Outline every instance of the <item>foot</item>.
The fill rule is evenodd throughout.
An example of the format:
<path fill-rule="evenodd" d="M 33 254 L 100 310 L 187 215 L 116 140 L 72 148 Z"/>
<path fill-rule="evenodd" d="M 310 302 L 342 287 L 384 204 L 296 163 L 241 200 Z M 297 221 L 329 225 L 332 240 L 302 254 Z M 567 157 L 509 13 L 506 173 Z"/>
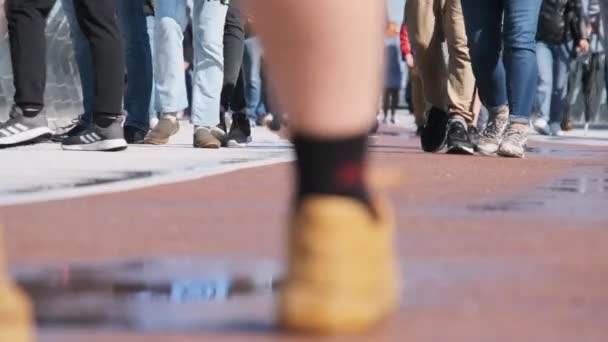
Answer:
<path fill-rule="evenodd" d="M 233 118 L 232 123 L 230 130 L 225 139 L 226 146 L 231 147 L 244 147 L 252 141 L 251 130 L 250 122 L 246 115 L 242 113 L 236 113 L 231 117 Z"/>
<path fill-rule="evenodd" d="M 563 131 L 570 131 L 574 128 L 573 127 L 571 120 L 568 118 L 564 118 L 561 123 L 561 127 Z"/>
<path fill-rule="evenodd" d="M 504 133 L 503 141 L 500 146 L 498 151 L 498 155 L 505 157 L 520 158 L 525 158 L 525 149 L 527 141 L 528 133 L 529 128 L 527 124 L 523 123 L 510 123 Z"/>
<path fill-rule="evenodd" d="M 479 138 L 479 142 L 477 147 L 478 152 L 482 155 L 492 155 L 496 154 L 499 148 L 503 138 L 504 131 L 508 125 L 509 119 L 508 113 L 503 113 L 496 116 L 493 120 L 489 121 L 487 126 Z"/>
<path fill-rule="evenodd" d="M 452 154 L 460 154 L 473 155 L 475 151 L 473 143 L 471 142 L 468 127 L 465 120 L 462 118 L 451 117 L 448 127 L 447 140 L 447 153 Z"/>
<path fill-rule="evenodd" d="M 387 124 L 388 122 L 388 118 L 386 117 L 384 117 L 382 121 L 383 124 Z"/>
<path fill-rule="evenodd" d="M 61 142 L 67 138 L 73 136 L 77 135 L 88 128 L 90 126 L 82 122 L 81 117 L 85 114 L 78 116 L 78 118 L 73 120 L 71 124 L 61 128 L 57 129 L 51 138 L 51 141 L 56 142 Z"/>
<path fill-rule="evenodd" d="M 390 120 L 391 124 L 397 124 L 396 118 L 393 116 Z"/>
<path fill-rule="evenodd" d="M 130 144 L 143 144 L 147 131 L 142 130 L 136 127 L 132 126 L 125 125 L 123 130 L 124 132 L 124 137 L 127 143 Z"/>
<path fill-rule="evenodd" d="M 221 140 L 215 137 L 211 129 L 203 127 L 196 127 L 195 130 L 193 140 L 193 145 L 195 148 L 199 148 L 216 149 L 220 148 L 222 144 Z"/>
<path fill-rule="evenodd" d="M 587 136 L 589 131 L 589 124 L 587 121 L 584 125 L 584 136 Z"/>
<path fill-rule="evenodd" d="M 390 212 L 382 202 L 373 211 L 362 202 L 344 197 L 325 195 L 311 195 L 301 201 L 293 216 L 289 242 L 287 277 L 279 299 L 278 321 L 281 327 L 290 331 L 323 334 L 347 334 L 365 332 L 376 325 L 395 310 L 399 304 L 399 276 L 396 257 L 393 248 L 393 225 Z"/>
<path fill-rule="evenodd" d="M 533 124 L 532 124 L 536 132 L 543 135 L 551 135 L 551 129 L 548 123 L 545 119 L 540 118 L 536 118 L 538 119 L 533 120 Z"/>
<path fill-rule="evenodd" d="M 161 116 L 157 125 L 145 136 L 144 141 L 145 144 L 149 144 L 158 145 L 167 144 L 171 136 L 175 135 L 179 130 L 179 123 L 176 116 L 176 113 L 168 113 Z"/>
<path fill-rule="evenodd" d="M 62 149 L 76 151 L 121 151 L 127 149 L 127 143 L 124 137 L 123 129 L 121 125 L 122 121 L 120 117 L 113 120 L 109 125 L 103 127 L 97 124 L 96 124 L 74 136 L 65 139 L 62 143 Z"/>
<path fill-rule="evenodd" d="M 551 135 L 556 136 L 563 136 L 563 132 L 561 128 L 561 124 L 559 123 L 550 123 L 550 127 Z"/>
<path fill-rule="evenodd" d="M 47 116 L 42 111 L 33 116 L 26 116 L 21 108 L 17 106 L 13 106 L 9 115 L 9 120 L 1 125 L 0 126 L 0 148 L 24 144 L 42 142 L 40 141 L 48 140 L 52 135 L 52 131 L 48 126 Z"/>
<path fill-rule="evenodd" d="M 444 148 L 447 137 L 448 113 L 440 109 L 433 107 L 428 113 L 428 120 L 421 133 L 421 143 L 422 149 L 426 152 L 437 152 Z"/>

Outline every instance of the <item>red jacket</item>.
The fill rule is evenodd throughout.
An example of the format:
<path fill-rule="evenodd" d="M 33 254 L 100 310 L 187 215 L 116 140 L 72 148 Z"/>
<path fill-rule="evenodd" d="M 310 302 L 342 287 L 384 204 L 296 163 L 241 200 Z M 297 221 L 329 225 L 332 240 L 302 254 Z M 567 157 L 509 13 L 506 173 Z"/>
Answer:
<path fill-rule="evenodd" d="M 404 57 L 405 56 L 412 53 L 411 45 L 410 41 L 409 36 L 405 22 L 402 25 L 400 34 L 401 50 L 401 51 Z"/>

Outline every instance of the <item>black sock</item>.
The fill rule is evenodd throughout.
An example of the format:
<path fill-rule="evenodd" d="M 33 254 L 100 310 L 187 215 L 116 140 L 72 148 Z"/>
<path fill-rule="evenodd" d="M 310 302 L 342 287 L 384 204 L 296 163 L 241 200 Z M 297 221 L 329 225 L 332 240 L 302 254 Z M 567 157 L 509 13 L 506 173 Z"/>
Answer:
<path fill-rule="evenodd" d="M 96 125 L 105 128 L 109 126 L 117 120 L 120 116 L 120 114 L 116 114 L 106 113 L 96 112 L 94 116 L 94 121 Z"/>
<path fill-rule="evenodd" d="M 359 200 L 372 208 L 365 180 L 366 164 L 366 154 L 368 141 L 367 134 L 362 135 L 344 139 L 326 140 L 307 137 L 299 135 L 293 138 L 297 159 L 297 202 L 309 195 L 320 194 L 344 196 Z"/>
<path fill-rule="evenodd" d="M 23 116 L 31 118 L 36 116 L 43 110 L 43 106 L 37 105 L 31 105 L 27 104 L 25 105 L 20 105 L 21 111 L 22 109 Z"/>

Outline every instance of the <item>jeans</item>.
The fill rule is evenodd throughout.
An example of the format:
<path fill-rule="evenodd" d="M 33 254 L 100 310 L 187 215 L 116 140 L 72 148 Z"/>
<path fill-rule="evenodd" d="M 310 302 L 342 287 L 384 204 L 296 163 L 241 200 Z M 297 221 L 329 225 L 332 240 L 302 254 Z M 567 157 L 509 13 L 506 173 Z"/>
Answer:
<path fill-rule="evenodd" d="M 243 63 L 243 78 L 245 86 L 245 92 L 246 112 L 249 118 L 255 120 L 266 113 L 266 107 L 263 96 L 262 71 L 262 49 L 258 37 L 252 37 L 245 40 L 245 47 Z"/>
<path fill-rule="evenodd" d="M 90 48 L 93 63 L 91 68 L 94 81 L 92 87 L 95 104 L 90 107 L 90 111 L 96 115 L 120 114 L 122 107 L 122 91 L 124 62 L 122 54 L 122 42 L 115 16 L 116 9 L 113 2 L 109 1 L 89 0 L 74 0 L 73 6 L 76 20 L 72 20 L 82 31 L 84 39 Z M 45 31 L 46 19 L 55 1 L 45 0 L 24 1 L 16 0 L 6 2 L 12 65 L 14 74 L 15 96 L 15 103 L 20 106 L 27 105 L 33 105 L 42 106 L 46 77 L 46 42 Z"/>
<path fill-rule="evenodd" d="M 131 126 L 147 131 L 149 127 L 149 109 L 151 97 L 152 81 L 152 66 L 151 53 L 145 15 L 143 11 L 143 0 L 116 0 L 116 11 L 120 28 L 125 44 L 124 52 L 128 79 L 126 94 L 124 101 L 124 108 L 127 113 L 125 126 Z M 73 0 L 62 0 L 63 7 L 70 26 L 77 64 L 79 68 L 83 95 L 84 114 L 81 118 L 81 123 L 90 125 L 92 118 L 92 109 L 95 105 L 96 99 L 94 95 L 94 75 L 93 62 L 89 45 L 76 22 L 76 18 L 73 5 Z"/>
<path fill-rule="evenodd" d="M 536 35 L 540 8 L 542 0 L 512 0 L 494 1 L 462 0 L 463 10 L 473 68 L 479 87 L 481 100 L 491 110 L 508 104 L 510 108 L 511 122 L 528 123 L 533 107 L 537 82 Z M 503 45 L 505 54 L 500 55 Z"/>
<path fill-rule="evenodd" d="M 570 66 L 570 48 L 571 44 L 551 44 L 538 41 L 537 46 L 538 74 L 538 82 L 536 98 L 536 111 L 540 118 L 552 123 L 561 123 L 567 103 L 568 77 Z"/>
<path fill-rule="evenodd" d="M 212 127 L 219 123 L 219 117 L 220 99 L 223 81 L 224 68 L 223 43 L 224 27 L 228 6 L 219 1 L 194 0 L 192 13 L 193 19 L 193 34 L 194 38 L 193 85 L 191 120 L 195 126 Z M 157 110 L 162 113 L 167 113 L 180 111 L 188 107 L 188 101 L 185 81 L 183 47 L 183 32 L 187 24 L 185 0 L 155 0 L 156 21 L 155 34 L 155 81 L 158 97 Z"/>
<path fill-rule="evenodd" d="M 151 53 L 151 57 L 152 67 L 155 63 L 154 46 L 155 22 L 154 16 L 147 16 L 146 19 L 146 23 Z M 153 67 L 152 69 L 152 82 L 150 102 L 149 109 L 149 118 L 153 119 L 158 117 L 158 114 L 156 110 L 156 104 L 158 101 L 158 95 L 156 89 L 154 78 L 155 71 Z"/>

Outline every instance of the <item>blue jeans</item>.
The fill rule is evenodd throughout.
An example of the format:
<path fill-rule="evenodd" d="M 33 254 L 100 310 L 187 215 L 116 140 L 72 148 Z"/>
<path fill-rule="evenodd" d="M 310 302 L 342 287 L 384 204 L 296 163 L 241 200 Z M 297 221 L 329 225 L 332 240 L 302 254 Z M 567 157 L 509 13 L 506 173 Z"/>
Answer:
<path fill-rule="evenodd" d="M 571 44 L 550 44 L 538 41 L 537 46 L 538 76 L 538 81 L 535 108 L 540 117 L 551 123 L 561 123 L 564 112 L 567 102 L 567 91 L 568 77 L 570 66 L 570 48 Z"/>
<path fill-rule="evenodd" d="M 124 105 L 127 115 L 125 126 L 132 126 L 147 131 L 149 127 L 149 108 L 152 85 L 152 68 L 151 53 L 146 24 L 146 18 L 143 11 L 143 0 L 117 0 L 116 6 L 119 23 L 125 44 L 125 53 L 128 82 Z M 83 98 L 83 104 L 85 112 L 81 119 L 82 124 L 88 125 L 92 123 L 93 110 L 95 102 L 94 89 L 94 74 L 90 47 L 77 22 L 72 0 L 62 0 L 63 7 L 70 26 L 76 59 L 79 69 L 82 86 Z"/>
<path fill-rule="evenodd" d="M 194 51 L 191 120 L 195 126 L 212 127 L 219 123 L 220 102 L 224 71 L 223 58 L 223 41 L 224 27 L 228 6 L 219 1 L 194 0 L 192 12 L 193 21 Z M 188 107 L 188 101 L 185 76 L 183 49 L 183 32 L 187 24 L 186 0 L 155 0 L 156 21 L 155 36 L 155 80 L 158 97 L 157 110 L 162 113 L 178 112 Z"/>
<path fill-rule="evenodd" d="M 261 116 L 267 113 L 263 95 L 262 68 L 262 49 L 258 37 L 252 37 L 245 40 L 245 45 L 243 61 L 243 78 L 245 87 L 246 115 L 251 119 L 256 120 Z"/>
<path fill-rule="evenodd" d="M 533 108 L 537 81 L 536 40 L 536 36 L 540 7 L 543 0 L 462 0 L 463 10 L 473 68 L 478 84 L 482 101 L 490 109 L 508 104 L 511 112 L 511 122 L 528 123 Z M 500 53 L 504 45 L 504 54 Z"/>

